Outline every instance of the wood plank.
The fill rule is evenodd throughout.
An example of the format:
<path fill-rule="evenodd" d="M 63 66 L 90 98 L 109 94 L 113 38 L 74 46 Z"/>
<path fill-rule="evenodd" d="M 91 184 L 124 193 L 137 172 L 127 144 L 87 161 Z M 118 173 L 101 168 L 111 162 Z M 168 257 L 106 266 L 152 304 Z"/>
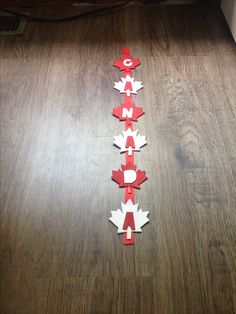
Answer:
<path fill-rule="evenodd" d="M 230 314 L 236 312 L 235 294 L 236 228 L 236 133 L 235 129 L 236 95 L 236 67 L 235 46 L 220 11 L 214 7 L 203 5 L 179 6 L 146 6 L 136 5 L 113 15 L 100 17 L 96 19 L 57 24 L 41 23 L 28 23 L 23 36 L 1 38 L 1 229 L 1 285 L 0 312 L 9 314 L 94 313 Z M 144 108 L 146 113 L 136 126 L 148 139 L 148 144 L 136 158 L 138 167 L 147 171 L 149 179 L 135 195 L 143 210 L 150 210 L 150 222 L 136 238 L 135 246 L 125 247 L 112 224 L 108 223 L 109 211 L 119 207 L 124 195 L 110 179 L 112 169 L 118 169 L 123 158 L 112 144 L 112 136 L 120 133 L 123 127 L 111 114 L 113 107 L 118 105 L 122 98 L 111 86 L 120 76 L 119 71 L 111 66 L 113 58 L 119 57 L 123 46 L 129 46 L 133 54 L 141 59 L 142 64 L 134 76 L 142 81 L 145 87 L 136 98 L 136 103 Z"/>

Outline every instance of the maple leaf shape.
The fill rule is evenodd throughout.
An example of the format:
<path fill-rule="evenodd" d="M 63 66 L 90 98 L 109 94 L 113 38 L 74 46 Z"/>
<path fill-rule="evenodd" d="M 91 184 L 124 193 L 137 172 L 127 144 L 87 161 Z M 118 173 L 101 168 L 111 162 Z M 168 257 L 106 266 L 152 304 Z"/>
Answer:
<path fill-rule="evenodd" d="M 134 78 L 131 78 L 128 74 L 124 79 L 122 76 L 121 81 L 117 82 L 114 83 L 114 88 L 120 91 L 120 93 L 126 93 L 128 97 L 131 94 L 137 94 L 137 91 L 144 87 L 143 86 L 141 82 L 142 81 L 134 81 Z"/>
<path fill-rule="evenodd" d="M 130 103 L 124 103 L 126 104 L 121 104 L 120 107 L 113 108 L 113 115 L 118 118 L 119 118 L 120 121 L 130 120 L 133 121 L 137 121 L 140 116 L 144 114 L 144 112 L 142 108 L 137 106 L 136 107 L 134 103 L 128 104 Z"/>
<path fill-rule="evenodd" d="M 122 211 L 121 209 L 117 209 L 116 211 L 111 211 L 111 215 L 112 215 L 109 219 L 118 229 L 117 233 L 124 233 L 128 231 L 128 228 L 132 228 L 132 232 L 142 232 L 142 228 L 149 220 L 147 217 L 149 213 L 148 211 L 144 211 L 141 209 L 138 210 L 138 204 L 133 204 L 131 200 L 128 200 L 126 204 L 122 203 L 121 204 Z M 133 217 L 134 225 L 129 225 L 127 226 L 125 222 L 128 213 L 132 213 Z"/>
<path fill-rule="evenodd" d="M 118 60 L 116 60 L 113 62 L 113 66 L 118 67 L 121 71 L 134 69 L 141 64 L 140 60 L 137 58 L 131 58 L 133 57 L 129 55 L 125 55 L 127 56 L 124 56 Z"/>
<path fill-rule="evenodd" d="M 129 48 L 124 48 L 123 51 L 123 55 L 119 60 L 115 60 L 113 64 L 113 65 L 117 67 L 121 70 L 124 71 L 124 70 L 129 71 L 132 69 L 136 68 L 137 66 L 141 64 L 139 59 L 135 58 L 133 58 L 130 54 Z"/>
<path fill-rule="evenodd" d="M 128 151 L 128 155 L 132 155 L 132 152 L 135 151 L 140 151 L 141 147 L 142 147 L 147 144 L 145 137 L 138 134 L 138 130 L 133 131 L 129 128 L 128 130 L 122 132 L 122 135 L 115 136 L 114 139 L 114 143 L 116 146 L 120 148 L 120 153 Z"/>
<path fill-rule="evenodd" d="M 113 170 L 112 173 L 112 179 L 119 184 L 120 187 L 132 187 L 138 189 L 140 189 L 140 184 L 142 184 L 147 178 L 145 171 L 141 171 L 141 170 L 136 171 L 136 166 L 131 164 L 132 163 L 127 163 L 127 165 L 121 165 L 122 170 L 119 169 L 118 171 Z"/>

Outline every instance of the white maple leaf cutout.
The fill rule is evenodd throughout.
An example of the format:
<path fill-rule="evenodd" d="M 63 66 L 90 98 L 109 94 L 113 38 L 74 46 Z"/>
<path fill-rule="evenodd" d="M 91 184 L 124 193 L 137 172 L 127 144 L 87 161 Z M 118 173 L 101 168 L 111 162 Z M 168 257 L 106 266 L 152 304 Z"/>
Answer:
<path fill-rule="evenodd" d="M 122 132 L 122 135 L 114 136 L 114 140 L 113 142 L 116 146 L 120 148 L 120 153 L 128 151 L 128 155 L 132 155 L 132 151 L 140 151 L 141 147 L 142 147 L 147 144 L 146 140 L 146 136 L 142 136 L 138 134 L 138 130 L 132 131 L 130 127 L 128 130 Z M 126 144 L 128 136 L 129 136 L 133 137 L 135 148 L 130 147 L 132 146 L 126 147 Z"/>
<path fill-rule="evenodd" d="M 122 203 L 121 204 L 122 210 L 120 209 L 115 210 L 117 211 L 111 211 L 112 216 L 108 219 L 118 228 L 118 233 L 119 233 L 131 232 L 142 232 L 141 227 L 145 225 L 145 224 L 149 222 L 149 218 L 147 218 L 149 211 L 144 211 L 141 209 L 138 210 L 138 204 L 133 204 L 131 200 L 128 200 L 126 204 Z M 126 231 L 123 228 L 126 212 L 133 212 L 134 219 L 135 225 L 135 230 L 132 230 L 129 226 Z"/>
<path fill-rule="evenodd" d="M 137 91 L 143 88 L 142 82 L 140 81 L 134 81 L 134 78 L 131 78 L 128 74 L 124 79 L 122 76 L 121 81 L 117 82 L 114 83 L 114 88 L 120 91 L 120 93 L 127 93 L 127 96 L 130 96 L 130 94 L 137 94 Z M 132 87 L 131 89 L 125 89 L 126 85 L 129 81 Z"/>

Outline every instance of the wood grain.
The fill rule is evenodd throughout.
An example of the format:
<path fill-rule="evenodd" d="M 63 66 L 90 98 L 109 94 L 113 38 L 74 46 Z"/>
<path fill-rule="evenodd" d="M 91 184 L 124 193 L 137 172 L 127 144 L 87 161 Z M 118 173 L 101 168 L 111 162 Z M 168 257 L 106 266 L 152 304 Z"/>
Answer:
<path fill-rule="evenodd" d="M 94 19 L 57 24 L 39 23 L 28 23 L 23 36 L 2 37 L 0 49 L 1 57 L 1 285 L 0 312 L 4 314 L 135 313 L 186 314 L 236 314 L 236 282 L 235 278 L 236 244 L 236 66 L 235 45 L 220 11 L 216 7 L 202 5 L 174 6 L 135 5 L 115 14 Z M 124 194 L 110 179 L 112 169 L 119 168 L 122 158 L 112 144 L 112 136 L 120 133 L 124 125 L 111 116 L 112 108 L 120 104 L 121 96 L 111 87 L 121 74 L 111 66 L 113 58 L 119 57 L 124 46 L 130 47 L 133 55 L 140 58 L 143 65 L 136 70 L 135 77 L 141 80 L 145 87 L 136 98 L 136 104 L 142 106 L 146 113 L 139 121 L 137 128 L 148 137 L 148 146 L 136 155 L 137 166 L 146 170 L 149 179 L 135 195 L 143 210 L 150 210 L 150 222 L 136 238 L 135 246 L 124 246 L 114 227 L 108 220 L 111 210 L 118 208 Z"/>

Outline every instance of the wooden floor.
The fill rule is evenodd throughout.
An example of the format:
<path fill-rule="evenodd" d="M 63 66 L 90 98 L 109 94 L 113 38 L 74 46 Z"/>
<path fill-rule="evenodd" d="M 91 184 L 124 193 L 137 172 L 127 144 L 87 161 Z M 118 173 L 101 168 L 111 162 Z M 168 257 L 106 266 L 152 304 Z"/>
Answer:
<path fill-rule="evenodd" d="M 1 215 L 1 314 L 42 314 L 125 313 L 192 314 L 236 314 L 236 70 L 235 45 L 221 13 L 216 8 L 203 5 L 175 6 L 146 6 L 136 5 L 116 14 L 95 19 L 56 24 L 28 22 L 23 36 L 1 37 Z M 112 137 L 122 131 L 124 125 L 111 115 L 112 108 L 120 104 L 122 97 L 113 87 L 113 81 L 119 79 L 121 73 L 112 66 L 112 61 L 121 55 L 122 48 L 129 46 L 133 55 L 141 59 L 142 64 L 135 73 L 136 79 L 141 80 L 145 87 L 136 97 L 135 102 L 147 112 L 136 124 L 141 134 L 147 135 L 148 145 L 136 156 L 137 165 L 146 171 L 149 179 L 135 195 L 142 209 L 150 211 L 150 222 L 136 238 L 135 246 L 124 246 L 113 225 L 108 222 L 110 211 L 119 208 L 125 193 L 110 179 L 112 170 L 119 167 L 123 158 L 112 144 Z"/>

